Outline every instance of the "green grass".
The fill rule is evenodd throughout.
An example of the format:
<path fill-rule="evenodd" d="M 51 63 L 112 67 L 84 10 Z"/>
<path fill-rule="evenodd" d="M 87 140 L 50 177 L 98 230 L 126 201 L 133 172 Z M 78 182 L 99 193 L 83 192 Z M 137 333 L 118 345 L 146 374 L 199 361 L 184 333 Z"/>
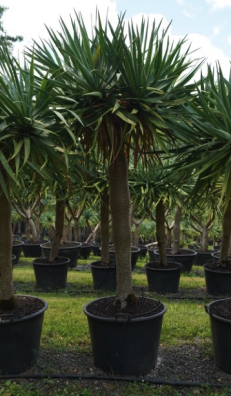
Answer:
<path fill-rule="evenodd" d="M 18 266 L 14 266 L 13 275 L 16 293 L 37 295 L 46 300 L 48 304 L 48 309 L 45 314 L 40 349 L 55 350 L 60 349 L 75 350 L 83 354 L 89 354 L 91 350 L 91 345 L 87 319 L 83 312 L 84 305 L 94 299 L 112 293 L 93 290 L 93 283 L 90 269 L 83 271 L 78 271 L 69 268 L 67 282 L 67 288 L 54 292 L 36 291 L 32 259 L 22 257 Z M 160 343 L 164 347 L 177 346 L 186 343 L 200 343 L 203 353 L 212 357 L 211 335 L 209 319 L 204 310 L 205 296 L 205 281 L 202 267 L 193 267 L 193 271 L 189 274 L 181 274 L 180 289 L 188 296 L 195 291 L 201 290 L 201 297 L 194 299 L 177 299 L 175 295 L 167 297 L 148 292 L 146 275 L 143 267 L 149 258 L 139 260 L 133 275 L 133 281 L 137 294 L 142 293 L 142 288 L 145 288 L 145 295 L 160 299 L 167 307 L 167 311 L 164 317 Z M 227 396 L 231 394 L 230 389 L 187 388 L 181 389 L 170 386 L 155 386 L 142 383 L 120 383 L 104 381 L 84 382 L 80 380 L 71 381 L 63 380 L 46 379 L 25 381 L 21 380 L 9 381 L 0 380 L 0 396 L 36 396 L 53 395 L 62 396 L 66 395 L 83 396 L 119 395 L 128 396 L 136 396 L 140 395 L 147 396 L 192 396 L 196 395 L 211 396 Z M 78 265 L 85 265 L 99 259 L 91 255 L 89 260 L 78 260 Z"/>

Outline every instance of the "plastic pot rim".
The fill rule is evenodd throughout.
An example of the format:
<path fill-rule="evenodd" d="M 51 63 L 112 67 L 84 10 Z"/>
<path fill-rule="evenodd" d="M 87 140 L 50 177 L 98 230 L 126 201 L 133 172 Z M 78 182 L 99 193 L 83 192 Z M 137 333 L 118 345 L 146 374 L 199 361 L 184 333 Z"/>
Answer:
<path fill-rule="evenodd" d="M 164 268 L 163 267 L 161 268 L 156 268 L 150 267 L 147 265 L 154 263 L 156 263 L 156 261 L 151 261 L 153 262 L 149 262 L 145 264 L 145 268 L 147 268 L 151 270 L 158 271 L 172 271 L 181 270 L 183 268 L 183 264 L 176 262 L 175 263 L 179 266 L 176 268 L 166 268 L 168 267 Z"/>
<path fill-rule="evenodd" d="M 204 307 L 205 305 L 205 310 L 207 314 L 211 317 L 215 318 L 215 319 L 225 323 L 227 323 L 231 324 L 231 319 L 227 319 L 222 317 L 215 314 L 210 311 L 210 307 L 214 304 L 218 302 L 227 301 L 227 300 L 231 300 L 231 298 L 225 298 L 223 299 L 215 300 L 209 303 L 210 304 L 205 304 Z"/>
<path fill-rule="evenodd" d="M 163 308 L 161 312 L 156 313 L 147 317 L 134 318 L 130 317 L 132 318 L 128 321 L 128 319 L 124 319 L 120 317 L 120 319 L 112 318 L 102 317 L 92 314 L 91 313 L 87 311 L 87 307 L 93 303 L 93 302 L 108 298 L 109 297 L 113 297 L 115 298 L 117 296 L 106 296 L 93 300 L 85 305 L 84 304 L 83 310 L 84 314 L 89 317 L 93 319 L 105 322 L 119 323 L 134 323 L 148 321 L 153 319 L 164 315 L 167 310 L 167 309 L 166 305 L 162 302 L 158 300 L 146 297 L 144 297 L 145 299 L 159 301 L 162 305 Z"/>
<path fill-rule="evenodd" d="M 189 254 L 187 253 L 183 254 L 185 253 L 179 254 L 173 254 L 166 252 L 166 255 L 169 256 L 179 257 L 179 258 L 183 256 L 196 256 L 197 254 L 197 252 L 193 250 L 187 249 L 183 249 L 184 251 L 189 252 L 190 252 Z M 157 249 L 153 251 L 155 252 L 154 253 L 157 255 L 159 255 L 159 250 Z"/>
<path fill-rule="evenodd" d="M 227 275 L 227 274 L 231 274 L 231 271 L 225 271 L 225 272 L 214 269 L 209 268 L 205 267 L 209 264 L 204 264 L 203 266 L 204 270 L 208 271 L 209 272 L 222 274 Z"/>
<path fill-rule="evenodd" d="M 61 259 L 65 259 L 65 261 L 63 262 L 42 263 L 41 264 L 41 260 L 45 260 L 44 259 L 43 257 L 37 258 L 35 258 L 32 262 L 33 266 L 34 264 L 36 265 L 40 265 L 44 267 L 51 267 L 67 264 L 70 262 L 70 259 L 66 257 L 60 256 L 58 256 L 60 260 Z M 39 261 L 40 259 L 40 263 Z M 39 262 L 36 262 L 37 261 Z"/>
<path fill-rule="evenodd" d="M 14 296 L 19 296 L 32 298 L 37 299 L 43 302 L 44 306 L 38 311 L 34 313 L 24 317 L 13 320 L 12 319 L 1 321 L 0 322 L 0 326 L 2 326 L 12 324 L 26 321 L 38 316 L 47 310 L 48 306 L 47 302 L 43 299 L 39 297 L 31 295 L 27 295 L 17 294 Z"/>
<path fill-rule="evenodd" d="M 76 244 L 76 246 L 61 246 L 60 245 L 59 250 L 64 250 L 69 249 L 67 250 L 76 249 L 78 246 L 78 248 L 82 246 L 82 243 L 80 242 L 71 242 Z M 51 244 L 51 242 L 47 242 L 49 243 L 41 244 L 40 247 L 44 249 L 51 250 L 51 246 L 49 247 L 45 245 L 50 244 Z"/>

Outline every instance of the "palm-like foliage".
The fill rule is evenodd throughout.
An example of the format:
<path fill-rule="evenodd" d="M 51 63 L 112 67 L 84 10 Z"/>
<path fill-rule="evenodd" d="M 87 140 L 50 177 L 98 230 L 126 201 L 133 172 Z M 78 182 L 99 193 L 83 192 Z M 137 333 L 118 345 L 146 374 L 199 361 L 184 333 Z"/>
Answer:
<path fill-rule="evenodd" d="M 202 82 L 198 88 L 198 101 L 188 107 L 192 122 L 192 133 L 201 136 L 201 145 L 184 154 L 181 162 L 178 162 L 178 167 L 184 172 L 187 168 L 191 173 L 193 168 L 195 174 L 198 176 L 193 193 L 195 199 L 210 191 L 220 199 L 221 203 L 225 202 L 223 221 L 223 228 L 222 245 L 220 258 L 222 263 L 227 263 L 228 248 L 231 231 L 231 224 L 229 220 L 231 209 L 231 149 L 231 73 L 229 80 L 224 77 L 220 65 L 217 63 L 216 74 L 208 66 L 208 74 L 206 79 Z"/>
<path fill-rule="evenodd" d="M 132 292 L 130 258 L 131 234 L 129 213 L 130 205 L 128 182 L 128 167 L 127 160 L 131 147 L 135 166 L 140 155 L 147 151 L 160 146 L 167 152 L 166 147 L 174 138 L 169 127 L 173 119 L 183 119 L 185 114 L 182 104 L 194 98 L 195 86 L 190 82 L 199 66 L 195 66 L 193 61 L 189 59 L 190 47 L 183 52 L 185 38 L 176 44 L 171 44 L 167 36 L 168 29 L 161 31 L 161 24 L 151 26 L 143 20 L 139 29 L 132 22 L 127 25 L 127 35 L 123 17 L 119 18 L 115 29 L 107 20 L 104 28 L 99 17 L 90 36 L 80 15 L 75 14 L 75 19 L 72 19 L 72 33 L 61 18 L 61 33 L 56 33 L 49 28 L 50 41 L 35 44 L 34 55 L 37 67 L 48 72 L 52 82 L 55 78 L 56 91 L 60 92 L 62 105 L 65 96 L 68 121 L 79 136 L 86 148 L 86 155 L 90 156 L 91 150 L 96 148 L 99 157 L 108 162 L 113 234 L 117 265 L 117 299 L 123 308 Z M 185 141 L 191 134 L 181 133 L 181 138 Z M 57 105 L 60 99 L 58 96 L 56 100 Z"/>
<path fill-rule="evenodd" d="M 59 175 L 68 171 L 64 160 L 62 160 L 64 148 L 64 143 L 61 135 L 65 126 L 57 122 L 56 114 L 50 106 L 53 89 L 53 85 L 46 77 L 39 79 L 35 78 L 34 62 L 32 57 L 30 63 L 26 62 L 23 68 L 5 51 L 0 50 L 1 55 L 0 92 L 0 186 L 0 216 L 2 225 L 0 239 L 1 260 L 0 267 L 0 305 L 9 308 L 15 304 L 12 277 L 11 207 L 9 199 L 11 190 L 20 197 L 20 183 L 22 172 L 36 182 L 40 176 L 44 178 L 53 185 L 53 178 L 59 179 Z M 59 146 L 62 152 L 57 151 Z"/>

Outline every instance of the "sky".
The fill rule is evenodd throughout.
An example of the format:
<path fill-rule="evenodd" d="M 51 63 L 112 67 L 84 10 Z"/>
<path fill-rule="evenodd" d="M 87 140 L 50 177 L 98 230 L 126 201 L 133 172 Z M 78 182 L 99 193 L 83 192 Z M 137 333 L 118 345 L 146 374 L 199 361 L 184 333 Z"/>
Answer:
<path fill-rule="evenodd" d="M 81 12 L 86 24 L 90 26 L 92 18 L 94 20 L 95 11 L 97 6 L 103 19 L 108 11 L 109 18 L 112 22 L 117 20 L 117 15 L 125 12 L 125 18 L 128 19 L 132 18 L 134 22 L 138 24 L 142 17 L 147 17 L 151 22 L 154 18 L 157 22 L 162 19 L 163 28 L 171 22 L 169 33 L 172 39 L 176 42 L 183 37 L 187 36 L 187 43 L 191 45 L 192 50 L 198 50 L 191 56 L 197 58 L 205 58 L 206 60 L 203 70 L 205 74 L 208 62 L 212 67 L 219 61 L 225 76 L 229 76 L 231 53 L 231 0 L 113 0 L 4 0 L 0 0 L 0 5 L 8 8 L 3 17 L 3 26 L 9 35 L 21 35 L 25 38 L 22 43 L 15 45 L 14 55 L 19 58 L 25 46 L 32 47 L 33 39 L 37 41 L 48 38 L 48 34 L 45 25 L 56 31 L 60 30 L 59 20 L 60 16 L 64 19 L 65 23 L 68 24 L 74 9 Z"/>

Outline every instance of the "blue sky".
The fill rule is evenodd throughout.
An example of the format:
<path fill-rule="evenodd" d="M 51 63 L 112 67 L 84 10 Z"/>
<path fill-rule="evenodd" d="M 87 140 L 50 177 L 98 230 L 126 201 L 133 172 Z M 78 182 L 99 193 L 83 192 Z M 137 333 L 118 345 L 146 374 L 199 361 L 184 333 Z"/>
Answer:
<path fill-rule="evenodd" d="M 9 34 L 19 34 L 24 36 L 24 42 L 15 48 L 15 53 L 19 54 L 25 45 L 31 45 L 31 38 L 37 39 L 40 37 L 45 38 L 46 34 L 44 23 L 56 30 L 60 29 L 58 21 L 60 14 L 66 22 L 75 7 L 76 11 L 81 11 L 85 19 L 90 21 L 90 15 L 95 12 L 96 6 L 104 16 L 109 8 L 109 17 L 116 20 L 116 15 L 121 12 L 126 12 L 126 18 L 133 18 L 138 24 L 142 14 L 158 20 L 162 18 L 165 25 L 172 21 L 171 28 L 169 32 L 173 39 L 177 40 L 183 36 L 188 35 L 188 43 L 192 43 L 192 49 L 200 48 L 196 53 L 198 57 L 205 57 L 210 64 L 214 65 L 217 59 L 221 64 L 224 72 L 227 76 L 230 68 L 231 50 L 231 0 L 114 0 L 38 0 L 0 0 L 0 4 L 10 8 L 5 13 L 3 20 L 4 26 Z"/>

